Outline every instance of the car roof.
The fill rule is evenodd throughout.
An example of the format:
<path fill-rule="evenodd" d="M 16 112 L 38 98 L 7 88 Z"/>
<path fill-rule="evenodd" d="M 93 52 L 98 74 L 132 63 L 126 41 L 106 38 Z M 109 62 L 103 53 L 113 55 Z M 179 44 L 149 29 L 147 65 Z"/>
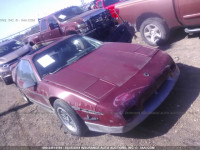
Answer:
<path fill-rule="evenodd" d="M 8 40 L 0 43 L 0 47 L 1 46 L 5 45 L 14 41 L 17 41 L 13 39 L 9 40 Z"/>

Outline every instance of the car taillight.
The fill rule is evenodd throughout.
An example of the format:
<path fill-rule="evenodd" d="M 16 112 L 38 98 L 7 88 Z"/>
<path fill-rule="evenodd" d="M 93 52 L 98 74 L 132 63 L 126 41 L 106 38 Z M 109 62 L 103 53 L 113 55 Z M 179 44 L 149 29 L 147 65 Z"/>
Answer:
<path fill-rule="evenodd" d="M 135 94 L 134 94 L 131 92 L 127 92 L 123 93 L 115 98 L 114 103 L 113 102 L 114 106 L 119 107 L 119 106 L 126 107 L 130 105 L 131 102 L 131 105 L 135 105 L 137 101 L 137 100 L 133 98 L 135 98 Z"/>

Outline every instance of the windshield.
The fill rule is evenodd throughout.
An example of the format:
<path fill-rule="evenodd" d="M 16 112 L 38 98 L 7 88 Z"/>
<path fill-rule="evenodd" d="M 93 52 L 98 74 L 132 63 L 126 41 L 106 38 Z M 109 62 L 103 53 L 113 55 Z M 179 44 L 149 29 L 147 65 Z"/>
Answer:
<path fill-rule="evenodd" d="M 71 37 L 70 37 L 46 50 L 42 52 L 37 54 L 33 59 L 33 63 L 34 63 L 37 70 L 40 76 L 41 77 L 42 77 L 48 74 L 52 74 L 60 70 L 66 66 L 78 60 L 82 57 L 86 55 L 100 47 L 103 44 L 99 41 L 95 40 L 91 38 L 78 35 L 76 35 Z"/>
<path fill-rule="evenodd" d="M 55 14 L 56 18 L 61 22 L 65 21 L 69 19 L 82 13 L 83 13 L 83 10 L 80 8 L 76 6 L 72 6 L 74 7 L 70 7 L 63 10 Z"/>
<path fill-rule="evenodd" d="M 22 44 L 18 41 L 13 41 L 11 42 L 10 42 L 4 45 L 0 46 L 0 57 L 4 56 L 18 49 L 24 45 Z"/>

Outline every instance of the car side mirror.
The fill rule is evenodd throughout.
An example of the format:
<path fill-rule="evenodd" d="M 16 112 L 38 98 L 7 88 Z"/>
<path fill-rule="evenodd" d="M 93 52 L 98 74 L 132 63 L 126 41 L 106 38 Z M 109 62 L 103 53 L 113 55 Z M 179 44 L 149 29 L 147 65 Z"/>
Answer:
<path fill-rule="evenodd" d="M 36 82 L 32 80 L 28 80 L 24 82 L 23 87 L 24 89 L 35 86 L 36 84 Z"/>
<path fill-rule="evenodd" d="M 50 30 L 52 30 L 56 28 L 59 28 L 59 24 L 57 23 L 53 24 L 55 23 L 50 23 L 49 26 Z"/>

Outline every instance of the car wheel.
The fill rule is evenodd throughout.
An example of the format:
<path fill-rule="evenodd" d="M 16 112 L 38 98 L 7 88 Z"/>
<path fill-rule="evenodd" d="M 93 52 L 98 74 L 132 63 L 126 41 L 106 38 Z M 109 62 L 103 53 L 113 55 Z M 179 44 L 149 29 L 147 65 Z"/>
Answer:
<path fill-rule="evenodd" d="M 71 134 L 79 136 L 83 136 L 88 132 L 88 128 L 85 124 L 84 122 L 80 117 L 67 103 L 62 100 L 59 99 L 54 102 L 53 106 L 58 117 L 61 121 L 63 124 Z"/>
<path fill-rule="evenodd" d="M 157 18 L 151 18 L 147 19 L 141 24 L 140 31 L 142 37 L 145 42 L 150 45 L 155 46 L 160 45 L 164 43 L 168 40 L 169 34 L 169 30 L 166 24 L 163 19 Z"/>
<path fill-rule="evenodd" d="M 8 85 L 12 83 L 11 80 L 10 80 L 6 78 L 2 78 L 2 82 L 3 81 L 5 85 Z"/>

